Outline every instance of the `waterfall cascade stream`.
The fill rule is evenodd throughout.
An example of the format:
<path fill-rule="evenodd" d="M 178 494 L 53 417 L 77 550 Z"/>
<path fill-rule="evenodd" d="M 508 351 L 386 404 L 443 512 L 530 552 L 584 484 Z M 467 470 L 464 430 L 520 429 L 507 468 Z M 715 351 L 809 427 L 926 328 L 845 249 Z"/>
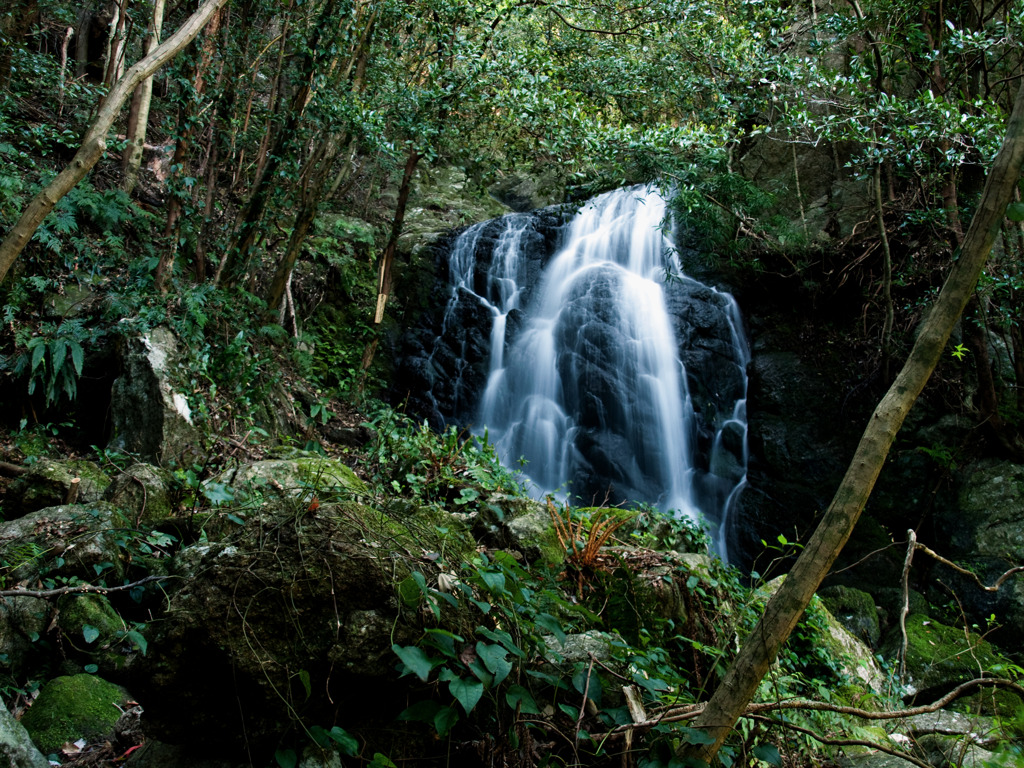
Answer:
<path fill-rule="evenodd" d="M 521 463 L 536 495 L 571 496 L 585 504 L 642 501 L 710 525 L 715 550 L 728 559 L 728 509 L 746 481 L 746 370 L 749 354 L 739 311 L 731 296 L 683 275 L 676 250 L 664 231 L 666 202 L 656 190 L 639 187 L 609 192 L 586 203 L 566 225 L 561 245 L 537 277 L 525 254 L 533 220 L 530 214 L 511 214 L 501 219 L 497 232 L 491 236 L 489 262 L 478 253 L 486 223 L 471 226 L 455 240 L 449 255 L 450 294 L 438 340 L 469 315 L 490 319 L 485 385 L 476 393 L 463 373 L 473 356 L 463 345 L 448 353 L 456 358 L 456 381 L 451 382 L 451 407 L 482 433 L 484 429 L 508 466 Z M 433 350 L 427 367 L 437 369 Z"/>

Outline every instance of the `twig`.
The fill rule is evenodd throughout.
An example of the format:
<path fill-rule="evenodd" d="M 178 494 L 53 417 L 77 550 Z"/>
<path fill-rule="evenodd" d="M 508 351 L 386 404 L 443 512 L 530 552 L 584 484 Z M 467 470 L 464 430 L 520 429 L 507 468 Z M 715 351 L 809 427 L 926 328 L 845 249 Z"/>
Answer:
<path fill-rule="evenodd" d="M 142 579 L 125 585 L 110 587 L 99 587 L 87 584 L 82 585 L 57 588 L 46 590 L 32 590 L 22 589 L 0 590 L 0 597 L 30 597 L 43 598 L 74 594 L 88 593 L 105 594 L 130 589 L 154 581 L 184 577 L 176 576 L 151 575 Z"/>
<path fill-rule="evenodd" d="M 594 663 L 594 659 L 592 656 L 588 668 L 587 677 L 583 693 L 583 698 L 576 724 L 575 732 L 574 736 L 578 739 L 582 724 L 583 719 L 586 709 L 588 698 L 591 676 L 593 672 Z"/>
<path fill-rule="evenodd" d="M 908 640 L 906 629 L 906 618 L 909 612 L 909 572 L 914 552 L 917 546 L 916 533 L 912 529 L 908 531 L 908 546 L 902 573 L 901 581 L 903 601 L 900 612 L 899 624 L 901 635 L 901 646 L 899 654 L 899 677 L 902 682 L 906 672 L 906 659 Z"/>

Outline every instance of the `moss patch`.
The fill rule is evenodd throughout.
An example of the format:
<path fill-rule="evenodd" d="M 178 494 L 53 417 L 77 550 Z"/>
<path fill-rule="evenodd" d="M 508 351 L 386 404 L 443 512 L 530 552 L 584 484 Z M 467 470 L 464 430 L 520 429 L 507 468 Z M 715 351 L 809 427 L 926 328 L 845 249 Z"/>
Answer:
<path fill-rule="evenodd" d="M 44 686 L 38 698 L 22 719 L 22 723 L 39 749 L 45 754 L 57 753 L 63 744 L 83 738 L 89 741 L 100 739 L 110 732 L 122 713 L 116 705 L 125 703 L 128 697 L 123 689 L 92 675 L 81 674 L 73 676 L 55 678 Z"/>
<path fill-rule="evenodd" d="M 833 586 L 820 591 L 819 596 L 831 614 L 856 637 L 873 647 L 877 645 L 881 634 L 878 616 L 874 600 L 867 592 L 844 586 Z"/>
<path fill-rule="evenodd" d="M 907 641 L 906 665 L 908 688 L 911 694 L 921 694 L 927 699 L 943 693 L 962 683 L 980 676 L 984 673 L 1007 663 L 990 644 L 975 633 L 965 633 L 963 629 L 946 626 L 925 615 L 914 613 L 906 619 Z M 899 633 L 895 631 L 884 645 L 890 656 L 894 658 L 900 642 Z"/>

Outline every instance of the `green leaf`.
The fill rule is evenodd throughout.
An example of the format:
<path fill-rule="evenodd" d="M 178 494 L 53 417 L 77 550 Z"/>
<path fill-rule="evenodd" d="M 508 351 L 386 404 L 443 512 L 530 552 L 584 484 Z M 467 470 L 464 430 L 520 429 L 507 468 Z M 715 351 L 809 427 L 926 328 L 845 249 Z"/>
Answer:
<path fill-rule="evenodd" d="M 427 682 L 430 673 L 434 665 L 433 661 L 421 648 L 414 646 L 400 646 L 393 643 L 392 649 L 401 660 L 408 670 L 419 677 L 423 682 Z"/>
<path fill-rule="evenodd" d="M 518 646 L 509 633 L 503 630 L 493 630 L 486 627 L 480 626 L 476 628 L 476 633 L 482 635 L 488 639 L 498 643 L 509 652 L 521 658 L 525 658 L 525 652 Z"/>
<path fill-rule="evenodd" d="M 84 352 L 82 346 L 76 341 L 72 340 L 68 342 L 71 351 L 72 361 L 77 375 L 81 376 L 84 362 Z"/>
<path fill-rule="evenodd" d="M 358 754 L 359 750 L 359 746 L 358 742 L 353 736 L 343 729 L 335 725 L 330 731 L 325 734 L 338 744 L 339 751 L 346 756 L 354 756 Z"/>
<path fill-rule="evenodd" d="M 766 744 L 759 744 L 753 748 L 752 752 L 755 757 L 774 766 L 781 766 L 782 762 L 780 752 L 774 745 Z"/>
<path fill-rule="evenodd" d="M 302 668 L 298 673 L 298 677 L 303 686 L 307 701 L 310 697 L 312 692 L 310 675 L 308 671 Z"/>
<path fill-rule="evenodd" d="M 476 647 L 477 654 L 494 677 L 493 685 L 497 686 L 507 677 L 512 670 L 512 664 L 507 660 L 508 650 L 498 645 L 494 645 L 477 642 Z"/>
<path fill-rule="evenodd" d="M 82 632 L 85 642 L 90 644 L 97 640 L 100 634 L 99 629 L 86 623 L 82 628 Z"/>
<path fill-rule="evenodd" d="M 698 745 L 706 745 L 715 743 L 714 737 L 710 736 L 706 731 L 690 728 L 682 728 L 680 734 L 684 741 L 689 744 Z"/>
<path fill-rule="evenodd" d="M 129 630 L 124 635 L 124 637 L 132 642 L 139 649 L 143 656 L 146 655 L 148 644 L 144 636 L 136 630 Z"/>
<path fill-rule="evenodd" d="M 536 702 L 529 691 L 520 685 L 512 685 L 506 694 L 506 702 L 511 709 L 515 710 L 518 705 L 522 714 L 540 714 L 541 711 Z"/>
<path fill-rule="evenodd" d="M 297 756 L 294 750 L 287 749 L 285 750 L 277 750 L 275 753 L 275 758 L 280 768 L 295 768 L 298 762 Z"/>
<path fill-rule="evenodd" d="M 500 572 L 480 570 L 479 573 L 484 583 L 493 594 L 502 595 L 505 591 L 505 575 Z"/>
<path fill-rule="evenodd" d="M 447 734 L 459 719 L 459 715 L 458 710 L 454 707 L 444 707 L 437 712 L 434 719 L 434 726 L 439 736 L 443 736 Z"/>
<path fill-rule="evenodd" d="M 432 700 L 425 700 L 416 703 L 408 707 L 399 714 L 397 719 L 401 721 L 412 721 L 433 722 L 441 708 L 440 704 Z"/>
<path fill-rule="evenodd" d="M 556 638 L 560 644 L 564 646 L 566 639 L 566 635 L 559 621 L 554 617 L 549 614 L 544 613 L 537 616 L 535 620 L 535 624 L 552 633 Z"/>
<path fill-rule="evenodd" d="M 1020 222 L 1024 221 L 1024 202 L 1012 202 L 1007 206 L 1006 215 L 1007 218 L 1014 222 Z"/>
<path fill-rule="evenodd" d="M 482 696 L 484 688 L 483 683 L 478 680 L 466 678 L 456 677 L 449 682 L 449 690 L 453 696 L 459 701 L 467 715 L 473 710 Z"/>

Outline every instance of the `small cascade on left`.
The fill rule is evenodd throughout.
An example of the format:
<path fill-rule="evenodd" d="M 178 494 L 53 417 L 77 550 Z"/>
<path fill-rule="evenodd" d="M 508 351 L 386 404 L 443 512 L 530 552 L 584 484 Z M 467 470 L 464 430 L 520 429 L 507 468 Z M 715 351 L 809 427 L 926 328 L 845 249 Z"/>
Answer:
<path fill-rule="evenodd" d="M 448 294 L 433 335 L 409 370 L 419 370 L 428 390 L 425 408 L 437 423 L 461 423 L 489 436 L 507 466 L 522 467 L 536 496 L 551 494 L 583 504 L 649 503 L 707 525 L 717 553 L 728 558 L 728 513 L 746 482 L 746 371 L 749 355 L 738 308 L 731 296 L 683 275 L 675 248 L 665 234 L 666 202 L 656 189 L 632 188 L 606 193 L 584 204 L 562 227 L 542 220 L 543 212 L 510 215 L 469 227 L 454 240 L 448 252 Z"/>

